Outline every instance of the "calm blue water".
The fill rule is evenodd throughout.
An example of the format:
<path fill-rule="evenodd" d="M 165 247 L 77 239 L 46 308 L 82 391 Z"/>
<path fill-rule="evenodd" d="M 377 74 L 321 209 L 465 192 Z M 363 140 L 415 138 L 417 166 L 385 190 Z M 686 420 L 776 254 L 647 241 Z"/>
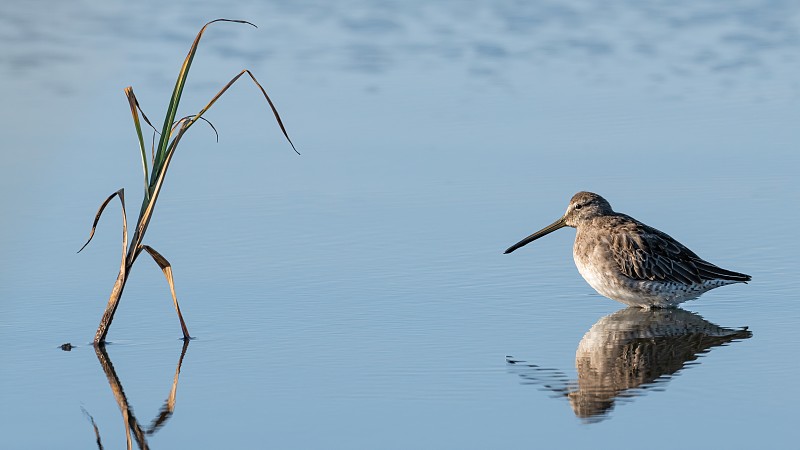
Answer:
<path fill-rule="evenodd" d="M 195 2 L 191 8 L 152 0 L 119 7 L 85 2 L 38 1 L 0 5 L 0 115 L 4 136 L 0 204 L 0 436 L 8 449 L 91 448 L 97 444 L 91 414 L 105 448 L 121 448 L 126 442 L 122 402 L 150 448 L 615 448 L 635 442 L 654 448 L 792 448 L 798 444 L 797 325 L 800 321 L 796 235 L 800 128 L 800 8 L 794 2 L 480 2 Z M 570 196 L 581 189 L 599 192 L 619 210 L 667 232 L 712 262 L 753 275 L 751 284 L 718 288 L 677 312 L 644 314 L 597 295 L 580 277 L 570 257 L 574 230 L 565 229 L 508 256 L 502 250 L 562 215 Z M 302 156 L 297 156 L 283 140 L 256 88 L 242 80 L 208 114 L 221 136 L 198 126 L 183 140 L 145 240 L 171 261 L 182 310 L 193 337 L 181 361 L 180 329 L 159 267 L 140 257 L 126 289 L 103 355 L 90 345 L 119 266 L 120 216 L 116 203 L 103 216 L 93 243 L 77 256 L 101 200 L 124 186 L 131 216 L 141 200 L 141 167 L 123 88 L 131 84 L 149 117 L 159 121 L 181 62 L 199 26 L 216 17 L 248 19 L 260 28 L 218 23 L 204 37 L 184 96 L 185 114 L 194 113 L 243 67 L 253 71 L 274 99 Z M 173 407 L 164 422 L 157 419 L 168 398 Z M 78 346 L 68 353 L 57 348 L 66 341 Z"/>

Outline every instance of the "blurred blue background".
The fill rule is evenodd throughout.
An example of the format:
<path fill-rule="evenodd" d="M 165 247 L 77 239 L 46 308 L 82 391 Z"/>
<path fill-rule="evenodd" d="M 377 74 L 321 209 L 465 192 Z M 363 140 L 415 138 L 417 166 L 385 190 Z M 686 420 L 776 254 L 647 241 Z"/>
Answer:
<path fill-rule="evenodd" d="M 159 124 L 181 63 L 199 27 L 217 17 L 244 19 L 259 25 L 214 24 L 203 37 L 184 95 L 183 113 L 195 113 L 240 69 L 250 68 L 272 96 L 302 157 L 291 152 L 256 87 L 243 78 L 206 114 L 220 132 L 219 144 L 208 127 L 194 127 L 178 150 L 145 240 L 171 261 L 186 323 L 194 337 L 183 360 L 173 416 L 148 440 L 152 448 L 379 448 L 616 447 L 635 441 L 652 448 L 793 447 L 797 441 L 797 302 L 798 141 L 800 137 L 800 4 L 780 1 L 363 1 L 115 2 L 43 0 L 0 4 L 0 121 L 4 135 L 0 204 L 0 431 L 8 448 L 89 448 L 96 436 L 81 407 L 94 417 L 106 448 L 122 447 L 126 432 L 107 376 L 90 344 L 119 267 L 119 205 L 109 206 L 89 247 L 77 256 L 98 206 L 111 193 L 124 186 L 132 223 L 143 186 L 138 149 L 123 88 L 132 85 L 146 114 Z M 581 279 L 571 259 L 572 230 L 563 230 L 509 256 L 502 250 L 562 215 L 571 195 L 582 189 L 601 193 L 619 210 L 667 232 L 715 264 L 753 275 L 753 282 L 715 290 L 684 306 L 710 324 L 733 329 L 747 325 L 753 336 L 710 349 L 692 348 L 702 355 L 621 392 L 612 408 L 591 422 L 575 416 L 569 401 L 505 360 L 509 355 L 580 381 L 575 353 L 587 330 L 599 330 L 622 305 L 599 296 Z M 158 267 L 142 257 L 135 267 L 108 337 L 108 355 L 142 426 L 149 424 L 170 392 L 181 347 L 180 332 L 166 284 Z M 69 353 L 56 348 L 67 341 L 79 346 Z"/>

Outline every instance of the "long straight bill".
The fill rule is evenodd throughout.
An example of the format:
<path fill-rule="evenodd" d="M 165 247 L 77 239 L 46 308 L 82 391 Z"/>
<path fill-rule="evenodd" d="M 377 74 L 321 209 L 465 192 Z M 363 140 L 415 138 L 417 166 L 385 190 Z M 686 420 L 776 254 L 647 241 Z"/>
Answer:
<path fill-rule="evenodd" d="M 521 247 L 526 245 L 531 242 L 550 233 L 566 226 L 565 220 L 564 216 L 550 225 L 530 235 L 512 246 L 505 250 L 504 254 L 508 254 Z"/>

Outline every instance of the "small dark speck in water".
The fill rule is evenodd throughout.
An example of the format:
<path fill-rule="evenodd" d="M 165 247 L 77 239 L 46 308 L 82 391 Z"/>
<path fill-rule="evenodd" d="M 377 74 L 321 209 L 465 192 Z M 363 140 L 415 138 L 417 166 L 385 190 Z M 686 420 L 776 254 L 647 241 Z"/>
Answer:
<path fill-rule="evenodd" d="M 74 346 L 70 343 L 64 343 L 66 344 L 62 344 L 59 348 L 64 351 L 70 351 L 74 348 L 76 348 L 76 346 Z"/>

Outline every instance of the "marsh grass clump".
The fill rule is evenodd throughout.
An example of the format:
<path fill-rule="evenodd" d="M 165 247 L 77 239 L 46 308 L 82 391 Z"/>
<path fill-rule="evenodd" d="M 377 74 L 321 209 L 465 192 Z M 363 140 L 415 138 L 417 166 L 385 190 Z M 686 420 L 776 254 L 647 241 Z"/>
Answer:
<path fill-rule="evenodd" d="M 119 273 L 113 287 L 109 300 L 94 338 L 95 345 L 104 343 L 132 266 L 143 251 L 149 254 L 162 270 L 168 282 L 174 304 L 180 323 L 184 339 L 189 340 L 190 336 L 181 313 L 175 292 L 171 266 L 167 259 L 149 245 L 143 244 L 143 240 L 150 221 L 168 169 L 180 141 L 189 128 L 201 119 L 211 125 L 202 115 L 240 78 L 246 73 L 260 90 L 269 105 L 280 128 L 292 148 L 297 151 L 290 139 L 276 108 L 265 90 L 249 70 L 243 70 L 233 77 L 198 113 L 178 118 L 178 109 L 188 74 L 200 40 L 207 27 L 215 22 L 230 22 L 250 25 L 256 27 L 252 23 L 240 20 L 218 19 L 204 25 L 198 33 L 180 70 L 167 110 L 161 131 L 157 131 L 142 110 L 131 87 L 124 89 L 129 103 L 138 140 L 144 179 L 144 195 L 132 239 L 128 240 L 128 231 L 124 189 L 120 189 L 109 196 L 101 205 L 95 217 L 89 238 L 79 252 L 92 240 L 98 222 L 105 208 L 116 196 L 122 205 L 122 258 Z M 145 144 L 139 115 L 159 136 L 158 142 L 154 137 L 149 160 Z"/>

